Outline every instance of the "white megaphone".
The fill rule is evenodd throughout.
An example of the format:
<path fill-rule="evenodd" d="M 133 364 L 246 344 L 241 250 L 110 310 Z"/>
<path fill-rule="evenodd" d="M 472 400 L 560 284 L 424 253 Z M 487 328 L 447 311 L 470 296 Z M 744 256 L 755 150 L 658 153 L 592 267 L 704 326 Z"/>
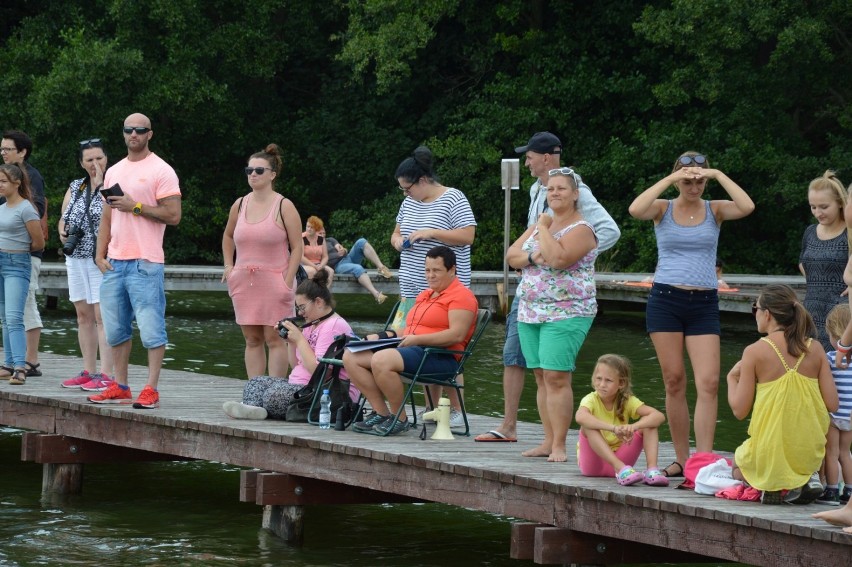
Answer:
<path fill-rule="evenodd" d="M 434 433 L 430 438 L 437 440 L 453 440 L 454 438 L 450 428 L 451 405 L 448 398 L 442 397 L 439 401 L 437 408 L 423 414 L 423 419 L 435 421 L 437 425 Z"/>

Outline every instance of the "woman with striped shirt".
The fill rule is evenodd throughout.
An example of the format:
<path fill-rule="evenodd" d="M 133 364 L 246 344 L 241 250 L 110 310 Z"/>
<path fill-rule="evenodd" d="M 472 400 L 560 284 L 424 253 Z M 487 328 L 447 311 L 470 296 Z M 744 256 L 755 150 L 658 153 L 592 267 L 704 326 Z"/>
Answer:
<path fill-rule="evenodd" d="M 666 393 L 666 413 L 677 459 L 662 471 L 667 476 L 683 476 L 683 464 L 689 456 L 690 416 L 686 398 L 686 374 L 683 352 L 685 346 L 692 366 L 697 393 L 694 421 L 697 452 L 712 452 L 718 403 L 717 394 L 720 371 L 720 326 L 715 265 L 720 226 L 723 221 L 747 217 L 754 209 L 754 204 L 746 192 L 720 170 L 710 168 L 706 157 L 696 152 L 686 152 L 677 158 L 672 172 L 639 195 L 629 207 L 630 215 L 640 220 L 653 220 L 657 239 L 658 261 L 653 284 L 647 303 L 646 324 L 660 364 Z M 714 178 L 727 193 L 732 200 L 707 200 L 702 197 L 708 181 Z M 678 196 L 671 200 L 658 198 L 672 185 L 678 190 Z"/>

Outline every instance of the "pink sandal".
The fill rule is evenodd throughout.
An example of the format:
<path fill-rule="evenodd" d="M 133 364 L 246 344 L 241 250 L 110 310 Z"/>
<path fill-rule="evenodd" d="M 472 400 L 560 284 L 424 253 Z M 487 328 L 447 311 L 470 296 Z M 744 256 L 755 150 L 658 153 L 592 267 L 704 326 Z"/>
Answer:
<path fill-rule="evenodd" d="M 644 484 L 651 486 L 662 486 L 664 487 L 669 485 L 669 479 L 657 468 L 650 468 L 645 471 L 643 477 Z"/>
<path fill-rule="evenodd" d="M 616 478 L 619 484 L 623 486 L 627 486 L 635 484 L 643 480 L 643 475 L 630 466 L 626 466 L 617 473 Z"/>

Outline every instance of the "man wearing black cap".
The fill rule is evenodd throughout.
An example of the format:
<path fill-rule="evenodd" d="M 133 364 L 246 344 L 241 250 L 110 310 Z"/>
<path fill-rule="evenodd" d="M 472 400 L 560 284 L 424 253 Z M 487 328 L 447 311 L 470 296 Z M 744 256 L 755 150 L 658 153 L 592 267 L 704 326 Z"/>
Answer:
<path fill-rule="evenodd" d="M 503 387 L 504 391 L 504 418 L 502 424 L 497 428 L 477 436 L 474 440 L 482 442 L 515 442 L 518 407 L 524 384 L 526 362 L 521 351 L 517 328 L 517 314 L 519 298 L 516 293 L 506 321 L 506 338 L 503 351 L 504 365 Z M 535 224 L 540 214 L 546 210 L 546 188 L 549 170 L 560 168 L 561 142 L 558 137 L 549 132 L 536 132 L 526 145 L 514 149 L 519 154 L 525 154 L 525 165 L 536 179 L 530 189 L 531 202 L 528 212 L 528 226 Z M 620 236 L 620 231 L 616 223 L 602 205 L 596 200 L 589 187 L 585 184 L 577 173 L 571 172 L 580 192 L 578 207 L 584 219 L 594 227 L 601 252 L 614 246 Z"/>

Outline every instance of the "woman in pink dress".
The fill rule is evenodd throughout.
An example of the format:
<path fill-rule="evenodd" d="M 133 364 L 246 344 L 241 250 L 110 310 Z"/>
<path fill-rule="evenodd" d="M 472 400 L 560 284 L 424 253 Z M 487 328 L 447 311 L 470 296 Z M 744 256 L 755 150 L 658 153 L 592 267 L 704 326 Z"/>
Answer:
<path fill-rule="evenodd" d="M 269 144 L 266 149 L 251 156 L 245 169 L 251 193 L 239 199 L 232 205 L 223 237 L 224 272 L 222 281 L 227 282 L 236 317 L 245 338 L 245 361 L 247 376 L 252 377 L 260 375 L 288 376 L 288 356 L 287 343 L 278 335 L 275 326 L 280 319 L 294 316 L 295 277 L 302 255 L 301 220 L 298 212 L 292 202 L 274 190 L 274 182 L 283 167 L 277 144 Z M 269 352 L 268 374 L 266 348 Z"/>

